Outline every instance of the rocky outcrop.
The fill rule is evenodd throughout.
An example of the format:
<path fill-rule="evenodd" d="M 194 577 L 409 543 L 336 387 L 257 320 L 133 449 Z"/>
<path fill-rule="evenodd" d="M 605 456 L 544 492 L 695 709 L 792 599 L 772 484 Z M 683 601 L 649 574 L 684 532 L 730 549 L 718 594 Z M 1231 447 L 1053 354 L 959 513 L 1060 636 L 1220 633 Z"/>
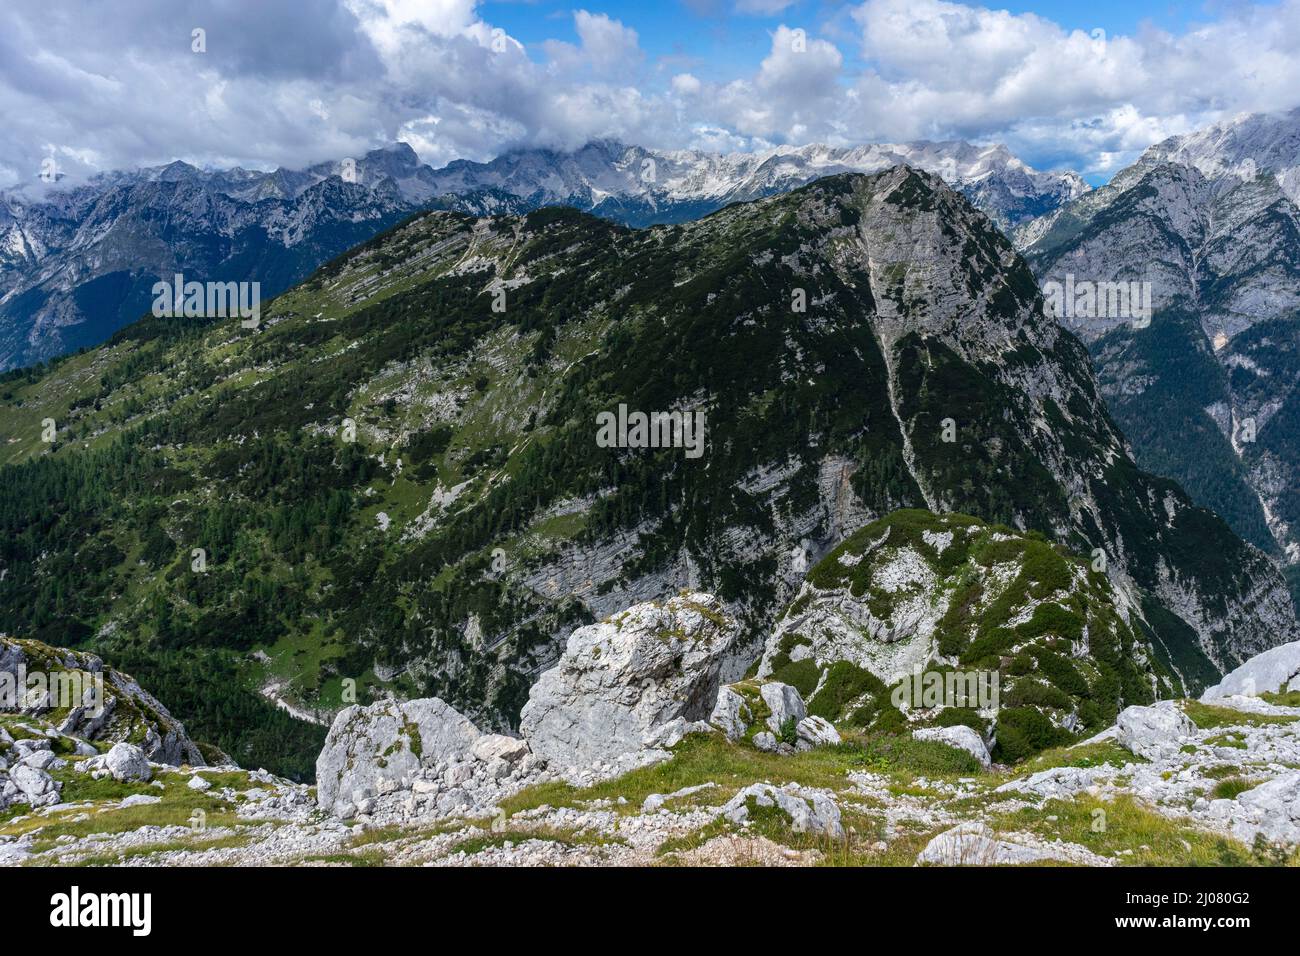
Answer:
<path fill-rule="evenodd" d="M 575 630 L 557 664 L 538 678 L 521 713 L 520 730 L 534 753 L 556 768 L 578 768 L 611 762 L 646 749 L 644 741 L 659 727 L 678 719 L 690 722 L 708 717 L 715 704 L 721 674 L 741 631 L 716 598 L 693 592 L 663 602 L 637 605 L 605 622 Z"/>
<path fill-rule="evenodd" d="M 839 807 L 829 796 L 821 792 L 793 787 L 777 787 L 763 782 L 742 789 L 723 807 L 722 816 L 736 824 L 744 824 L 751 819 L 751 808 L 777 808 L 789 818 L 791 828 L 794 832 L 820 834 L 836 839 L 843 839 L 844 834 Z"/>
<path fill-rule="evenodd" d="M 957 707 L 980 713 L 980 720 L 1041 720 L 1044 713 L 1058 727 L 1096 732 L 1109 725 L 1121 704 L 1120 685 L 1133 703 L 1146 702 L 1170 690 L 1151 645 L 1136 624 L 1136 608 L 1122 590 L 1079 558 L 1035 536 L 992 525 L 966 515 L 907 510 L 895 512 L 851 535 L 810 570 L 803 586 L 766 641 L 757 675 L 798 686 L 812 711 L 833 720 L 892 720 L 901 709 L 909 722 L 930 723 L 943 708 Z M 982 744 L 974 754 L 987 764 L 989 750 Z M 938 685 L 925 685 L 921 677 L 938 678 Z M 1014 760 L 1026 755 L 1018 744 Z"/>
<path fill-rule="evenodd" d="M 1271 649 L 1253 657 L 1228 674 L 1217 684 L 1207 688 L 1201 697 L 1201 701 L 1212 701 L 1218 698 L 1234 695 L 1252 696 L 1267 692 L 1272 693 L 1300 690 L 1300 642 L 1292 642 Z"/>
<path fill-rule="evenodd" d="M 197 745 L 188 736 L 182 723 L 131 676 L 108 666 L 95 654 L 52 647 L 41 642 L 0 637 L 0 691 L 13 686 L 19 700 L 6 700 L 6 694 L 0 692 L 0 709 L 51 720 L 61 734 L 90 742 L 108 744 L 124 742 L 138 746 L 150 761 L 174 765 L 204 766 L 205 761 Z"/>

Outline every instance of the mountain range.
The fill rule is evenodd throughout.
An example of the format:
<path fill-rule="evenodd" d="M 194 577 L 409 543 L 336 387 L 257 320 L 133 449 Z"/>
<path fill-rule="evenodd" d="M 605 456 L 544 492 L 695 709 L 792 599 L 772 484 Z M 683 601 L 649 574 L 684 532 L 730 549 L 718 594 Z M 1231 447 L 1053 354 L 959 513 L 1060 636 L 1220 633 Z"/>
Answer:
<path fill-rule="evenodd" d="M 1149 282 L 1154 302 L 1147 321 L 1074 313 L 1060 319 L 1089 344 L 1105 397 L 1143 467 L 1177 479 L 1197 501 L 1224 516 L 1243 537 L 1273 555 L 1285 567 L 1294 593 L 1300 590 L 1300 297 L 1300 109 L 1282 115 L 1247 115 L 1154 145 L 1107 185 L 1019 228 L 1016 238 L 1042 283 Z"/>
<path fill-rule="evenodd" d="M 37 200 L 16 193 L 0 194 L 0 370 L 39 362 L 100 342 L 150 309 L 152 284 L 180 272 L 203 281 L 259 281 L 263 296 L 274 295 L 304 278 L 320 264 L 414 212 L 429 208 L 451 208 L 478 214 L 523 212 L 546 205 L 570 205 L 628 225 L 677 222 L 699 217 L 731 203 L 787 191 L 820 176 L 849 171 L 870 172 L 903 162 L 937 173 L 956 186 L 1007 230 L 1087 190 L 1077 175 L 1035 172 L 1000 146 L 980 147 L 959 141 L 838 148 L 823 146 L 783 147 L 756 153 L 715 154 L 697 151 L 653 151 L 602 140 L 571 153 L 542 150 L 513 151 L 488 163 L 454 162 L 437 171 L 421 163 L 411 147 L 401 142 L 356 159 L 320 164 L 304 170 L 201 170 L 182 162 L 130 172 L 107 173 L 73 189 L 52 188 Z"/>
<path fill-rule="evenodd" d="M 562 206 L 491 218 L 438 209 L 394 227 L 330 262 L 268 305 L 257 330 L 226 319 L 143 318 L 99 347 L 43 368 L 11 372 L 0 383 L 4 500 L 0 507 L 0 630 L 85 647 L 144 679 L 195 732 L 242 761 L 304 774 L 324 731 L 289 714 L 322 720 L 357 694 L 436 695 L 487 726 L 514 728 L 535 676 L 555 661 L 573 628 L 684 587 L 714 593 L 745 631 L 738 651 L 757 659 L 781 607 L 796 594 L 809 567 L 856 530 L 902 507 L 971 514 L 1081 554 L 1110 578 L 1119 612 L 1173 688 L 1196 689 L 1296 633 L 1295 611 L 1277 568 L 1178 487 L 1135 466 L 1078 339 L 1047 315 L 1035 276 L 992 220 L 937 176 L 900 165 L 872 175 L 840 174 L 688 222 L 637 230 Z M 630 428 L 602 444 L 602 417 L 702 415 L 704 454 L 695 457 L 667 431 L 653 444 Z M 997 605 L 980 613 L 981 647 L 1015 649 L 1020 621 Z M 1089 656 L 1089 635 L 1046 622 L 1070 655 Z"/>

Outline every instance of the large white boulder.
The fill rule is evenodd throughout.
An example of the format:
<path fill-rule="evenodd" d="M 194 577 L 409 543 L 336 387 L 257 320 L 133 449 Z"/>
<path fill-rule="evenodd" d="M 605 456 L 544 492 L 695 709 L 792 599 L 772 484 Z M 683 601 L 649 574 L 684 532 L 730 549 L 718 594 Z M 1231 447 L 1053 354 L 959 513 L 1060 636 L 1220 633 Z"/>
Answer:
<path fill-rule="evenodd" d="M 1251 843 L 1257 834 L 1262 833 L 1270 843 L 1292 846 L 1300 844 L 1300 771 L 1275 778 L 1240 794 L 1236 799 L 1242 811 L 1234 816 L 1233 833 L 1244 842 Z"/>
<path fill-rule="evenodd" d="M 1132 753 L 1153 760 L 1174 755 L 1196 731 L 1195 726 L 1175 701 L 1165 700 L 1150 706 L 1130 706 L 1119 714 L 1116 725 L 1118 742 Z"/>
<path fill-rule="evenodd" d="M 969 753 L 986 769 L 991 766 L 991 755 L 981 736 L 970 727 L 960 725 L 951 727 L 924 728 L 913 731 L 912 735 L 914 739 L 935 741 Z"/>
<path fill-rule="evenodd" d="M 580 768 L 614 761 L 625 755 L 640 752 L 657 727 L 680 718 L 689 723 L 709 716 L 717 698 L 721 672 L 739 638 L 740 628 L 715 597 L 694 592 L 664 602 L 639 604 L 603 622 L 575 630 L 556 666 L 542 674 L 523 709 L 520 728 L 531 750 L 557 768 Z"/>
<path fill-rule="evenodd" d="M 45 806 L 59 802 L 61 785 L 50 776 L 46 771 L 32 767 L 20 765 L 11 769 L 9 773 L 10 786 L 16 793 L 10 793 L 9 802 L 24 802 L 33 807 Z"/>
<path fill-rule="evenodd" d="M 152 771 L 147 757 L 140 747 L 127 743 L 116 743 L 104 757 L 104 766 L 116 781 L 143 782 L 152 779 Z"/>
<path fill-rule="evenodd" d="M 1256 655 L 1228 674 L 1217 684 L 1206 689 L 1200 699 L 1206 702 L 1233 695 L 1256 696 L 1260 693 L 1293 690 L 1300 690 L 1300 640 L 1275 647 Z"/>
<path fill-rule="evenodd" d="M 401 702 L 383 701 L 367 706 L 354 705 L 341 711 L 334 720 L 316 764 L 318 804 L 324 809 L 345 818 L 377 796 L 410 788 L 418 770 L 454 759 L 469 759 L 470 751 L 482 735 L 475 725 L 449 705 L 436 697 Z"/>

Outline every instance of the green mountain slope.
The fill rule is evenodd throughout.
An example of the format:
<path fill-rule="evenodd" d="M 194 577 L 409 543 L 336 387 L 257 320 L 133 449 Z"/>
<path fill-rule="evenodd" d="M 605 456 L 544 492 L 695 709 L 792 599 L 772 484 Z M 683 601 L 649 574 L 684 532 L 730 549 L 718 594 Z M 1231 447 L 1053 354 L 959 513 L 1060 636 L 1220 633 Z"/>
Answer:
<path fill-rule="evenodd" d="M 936 178 L 901 167 L 873 176 L 833 176 L 786 196 L 731 207 L 695 223 L 635 231 L 562 208 L 488 220 L 437 211 L 403 224 L 335 261 L 267 307 L 259 331 L 226 321 L 144 319 L 97 349 L 0 384 L 4 496 L 0 628 L 57 644 L 89 644 L 154 687 L 193 732 L 244 759 L 253 734 L 268 766 L 310 752 L 307 741 L 267 729 L 291 718 L 273 700 L 311 718 L 382 685 L 400 694 L 439 695 L 484 724 L 514 722 L 532 679 L 575 625 L 688 585 L 718 593 L 750 628 L 755 658 L 778 609 L 795 594 L 807 567 L 857 528 L 901 506 L 963 511 L 1100 554 L 1189 686 L 1290 635 L 1295 615 L 1275 570 L 1173 485 L 1138 472 L 1104 409 L 1082 345 L 1043 316 L 1034 277 L 988 220 Z M 597 444 L 598 416 L 622 405 L 644 412 L 705 412 L 705 452 L 696 459 L 681 448 L 606 448 Z M 42 420 L 56 422 L 56 442 L 42 442 Z"/>

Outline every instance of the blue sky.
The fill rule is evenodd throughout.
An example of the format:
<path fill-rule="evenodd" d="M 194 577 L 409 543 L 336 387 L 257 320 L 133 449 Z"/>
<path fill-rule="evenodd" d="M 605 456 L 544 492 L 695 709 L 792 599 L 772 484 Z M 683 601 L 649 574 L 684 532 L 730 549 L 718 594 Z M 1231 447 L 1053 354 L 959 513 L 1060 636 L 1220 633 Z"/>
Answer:
<path fill-rule="evenodd" d="M 350 155 L 402 138 L 434 166 L 462 157 L 481 161 L 514 147 L 575 148 L 595 137 L 654 147 L 749 150 L 820 141 L 835 145 L 954 138 L 1005 145 L 1038 169 L 1076 169 L 1094 183 L 1103 182 L 1156 141 L 1244 112 L 1285 110 L 1300 105 L 1300 1 L 1199 3 L 1023 0 L 988 6 L 960 0 L 606 0 L 571 4 L 542 0 L 172 0 L 162 6 L 148 0 L 8 0 L 0 6 L 0 111 L 8 126 L 0 145 L 0 189 L 28 182 L 47 157 L 70 175 L 184 159 L 201 165 L 294 166 Z M 194 30 L 203 30 L 204 50 L 193 49 Z"/>

